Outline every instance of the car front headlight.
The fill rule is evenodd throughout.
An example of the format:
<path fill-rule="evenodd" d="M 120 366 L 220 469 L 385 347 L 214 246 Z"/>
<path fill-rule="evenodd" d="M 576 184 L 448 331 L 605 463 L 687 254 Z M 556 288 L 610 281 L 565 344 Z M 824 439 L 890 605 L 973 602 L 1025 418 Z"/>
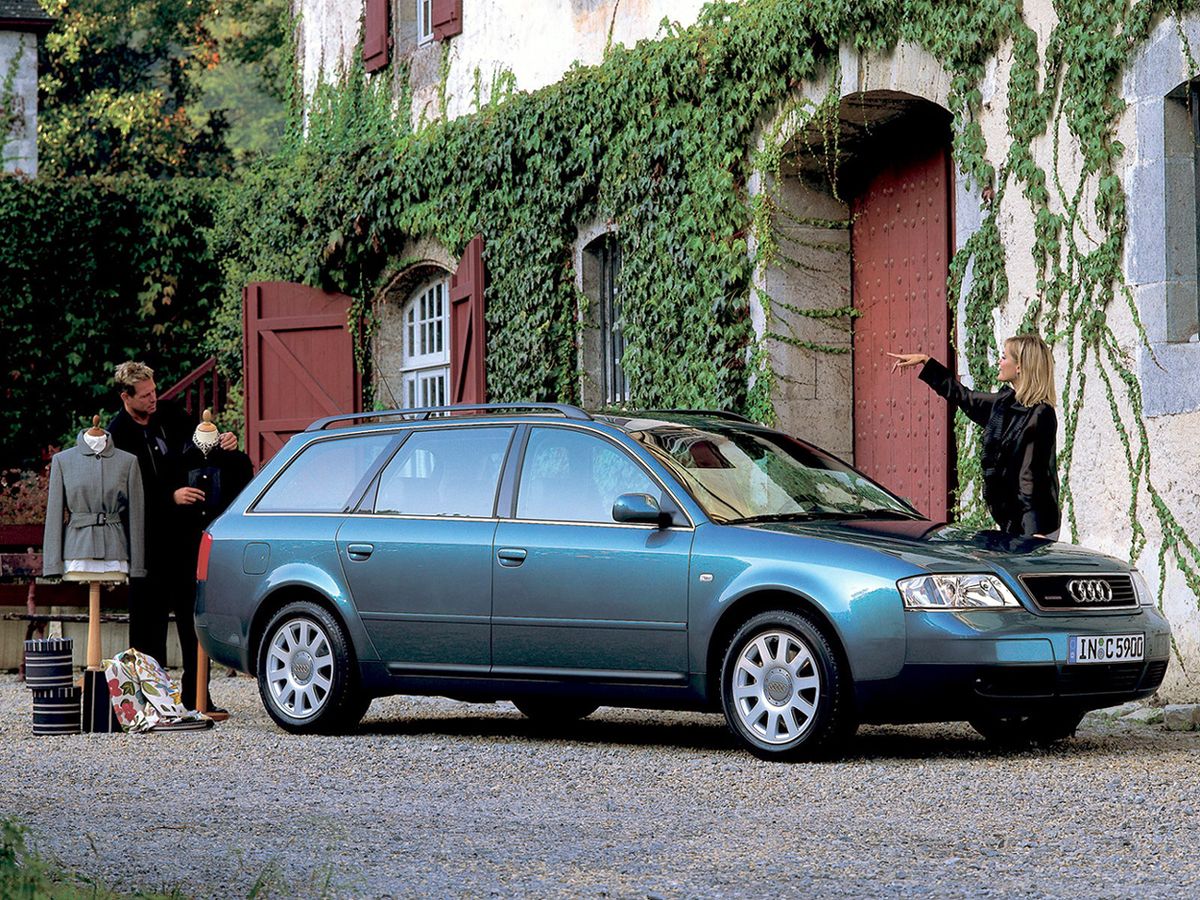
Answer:
<path fill-rule="evenodd" d="M 1138 569 L 1132 569 L 1130 573 L 1134 591 L 1140 605 L 1144 607 L 1156 607 L 1157 603 L 1153 593 L 1143 574 Z"/>
<path fill-rule="evenodd" d="M 985 574 L 938 574 L 901 579 L 897 584 L 906 609 L 951 610 L 994 608 L 1020 608 L 1020 603 L 1004 583 L 994 576 Z"/>

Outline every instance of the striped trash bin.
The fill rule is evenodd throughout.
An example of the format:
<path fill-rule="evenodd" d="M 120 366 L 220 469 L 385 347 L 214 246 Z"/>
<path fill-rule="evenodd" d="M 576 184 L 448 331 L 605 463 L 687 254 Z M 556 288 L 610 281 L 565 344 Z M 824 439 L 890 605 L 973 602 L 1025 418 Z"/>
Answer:
<path fill-rule="evenodd" d="M 68 688 L 73 686 L 73 640 L 69 638 L 50 638 L 24 641 L 25 680 L 27 687 L 34 690 L 41 689 Z"/>
<path fill-rule="evenodd" d="M 75 686 L 63 688 L 33 688 L 33 734 L 38 735 L 67 734 L 78 734 L 81 730 L 81 689 Z"/>

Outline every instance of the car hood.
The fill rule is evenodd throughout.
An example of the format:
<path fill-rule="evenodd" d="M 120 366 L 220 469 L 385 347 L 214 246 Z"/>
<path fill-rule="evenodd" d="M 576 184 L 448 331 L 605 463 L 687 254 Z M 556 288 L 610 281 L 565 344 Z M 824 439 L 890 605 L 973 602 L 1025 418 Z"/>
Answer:
<path fill-rule="evenodd" d="M 740 527 L 791 534 L 859 546 L 888 554 L 933 571 L 964 570 L 964 566 L 985 564 L 1019 574 L 1037 572 L 1123 572 L 1129 569 L 1127 562 L 1078 546 L 1041 539 L 1016 536 L 997 531 L 976 531 L 953 525 L 922 520 L 854 520 L 843 521 L 821 520 L 811 522 L 759 523 Z"/>

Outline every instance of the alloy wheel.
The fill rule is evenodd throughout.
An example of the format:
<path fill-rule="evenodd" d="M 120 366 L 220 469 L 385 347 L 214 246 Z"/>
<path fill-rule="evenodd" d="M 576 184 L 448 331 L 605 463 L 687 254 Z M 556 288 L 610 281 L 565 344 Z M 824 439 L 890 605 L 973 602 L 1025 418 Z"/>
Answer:
<path fill-rule="evenodd" d="M 275 632 L 268 647 L 265 671 L 265 676 L 272 700 L 281 711 L 296 719 L 308 719 L 320 712 L 328 700 L 332 686 L 335 661 L 328 635 L 318 624 L 308 618 L 295 618 L 284 622 Z"/>
<path fill-rule="evenodd" d="M 821 678 L 812 651 L 798 635 L 785 630 L 770 630 L 757 635 L 743 646 L 736 661 L 733 674 L 732 693 L 735 711 L 745 729 L 768 744 L 781 745 L 796 741 L 811 727 L 821 702 Z"/>

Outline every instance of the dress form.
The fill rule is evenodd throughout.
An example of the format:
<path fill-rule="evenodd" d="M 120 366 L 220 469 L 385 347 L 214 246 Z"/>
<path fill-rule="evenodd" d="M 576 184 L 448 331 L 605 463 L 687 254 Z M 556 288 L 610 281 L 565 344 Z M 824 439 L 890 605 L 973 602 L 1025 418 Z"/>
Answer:
<path fill-rule="evenodd" d="M 46 575 L 61 575 L 64 581 L 89 583 L 89 617 L 87 664 L 89 672 L 101 672 L 99 593 L 101 583 L 123 583 L 132 569 L 141 570 L 142 530 L 141 526 L 142 504 L 141 484 L 134 457 L 114 449 L 109 433 L 100 427 L 100 416 L 94 416 L 92 427 L 79 435 L 77 446 L 55 455 L 51 468 L 51 486 L 47 507 L 44 565 Z"/>
<path fill-rule="evenodd" d="M 125 583 L 128 576 L 128 566 L 112 568 L 87 565 L 99 561 L 85 560 L 64 560 L 68 569 L 63 576 L 63 581 L 77 581 L 89 583 L 89 613 L 87 647 L 87 670 L 100 671 L 102 662 L 100 610 L 100 583 Z M 94 415 L 91 427 L 84 434 L 97 440 L 87 442 L 97 452 L 102 451 L 109 440 L 107 432 L 100 428 L 100 415 Z"/>
<path fill-rule="evenodd" d="M 218 721 L 222 721 L 228 718 L 228 713 L 210 713 L 208 701 L 209 659 L 203 647 L 197 642 L 197 657 L 195 699 L 195 705 L 198 712 L 208 715 Z M 210 409 L 204 409 L 202 416 L 202 422 L 196 427 L 193 437 L 193 443 L 206 457 L 219 444 L 219 430 L 212 420 L 212 413 Z"/>

